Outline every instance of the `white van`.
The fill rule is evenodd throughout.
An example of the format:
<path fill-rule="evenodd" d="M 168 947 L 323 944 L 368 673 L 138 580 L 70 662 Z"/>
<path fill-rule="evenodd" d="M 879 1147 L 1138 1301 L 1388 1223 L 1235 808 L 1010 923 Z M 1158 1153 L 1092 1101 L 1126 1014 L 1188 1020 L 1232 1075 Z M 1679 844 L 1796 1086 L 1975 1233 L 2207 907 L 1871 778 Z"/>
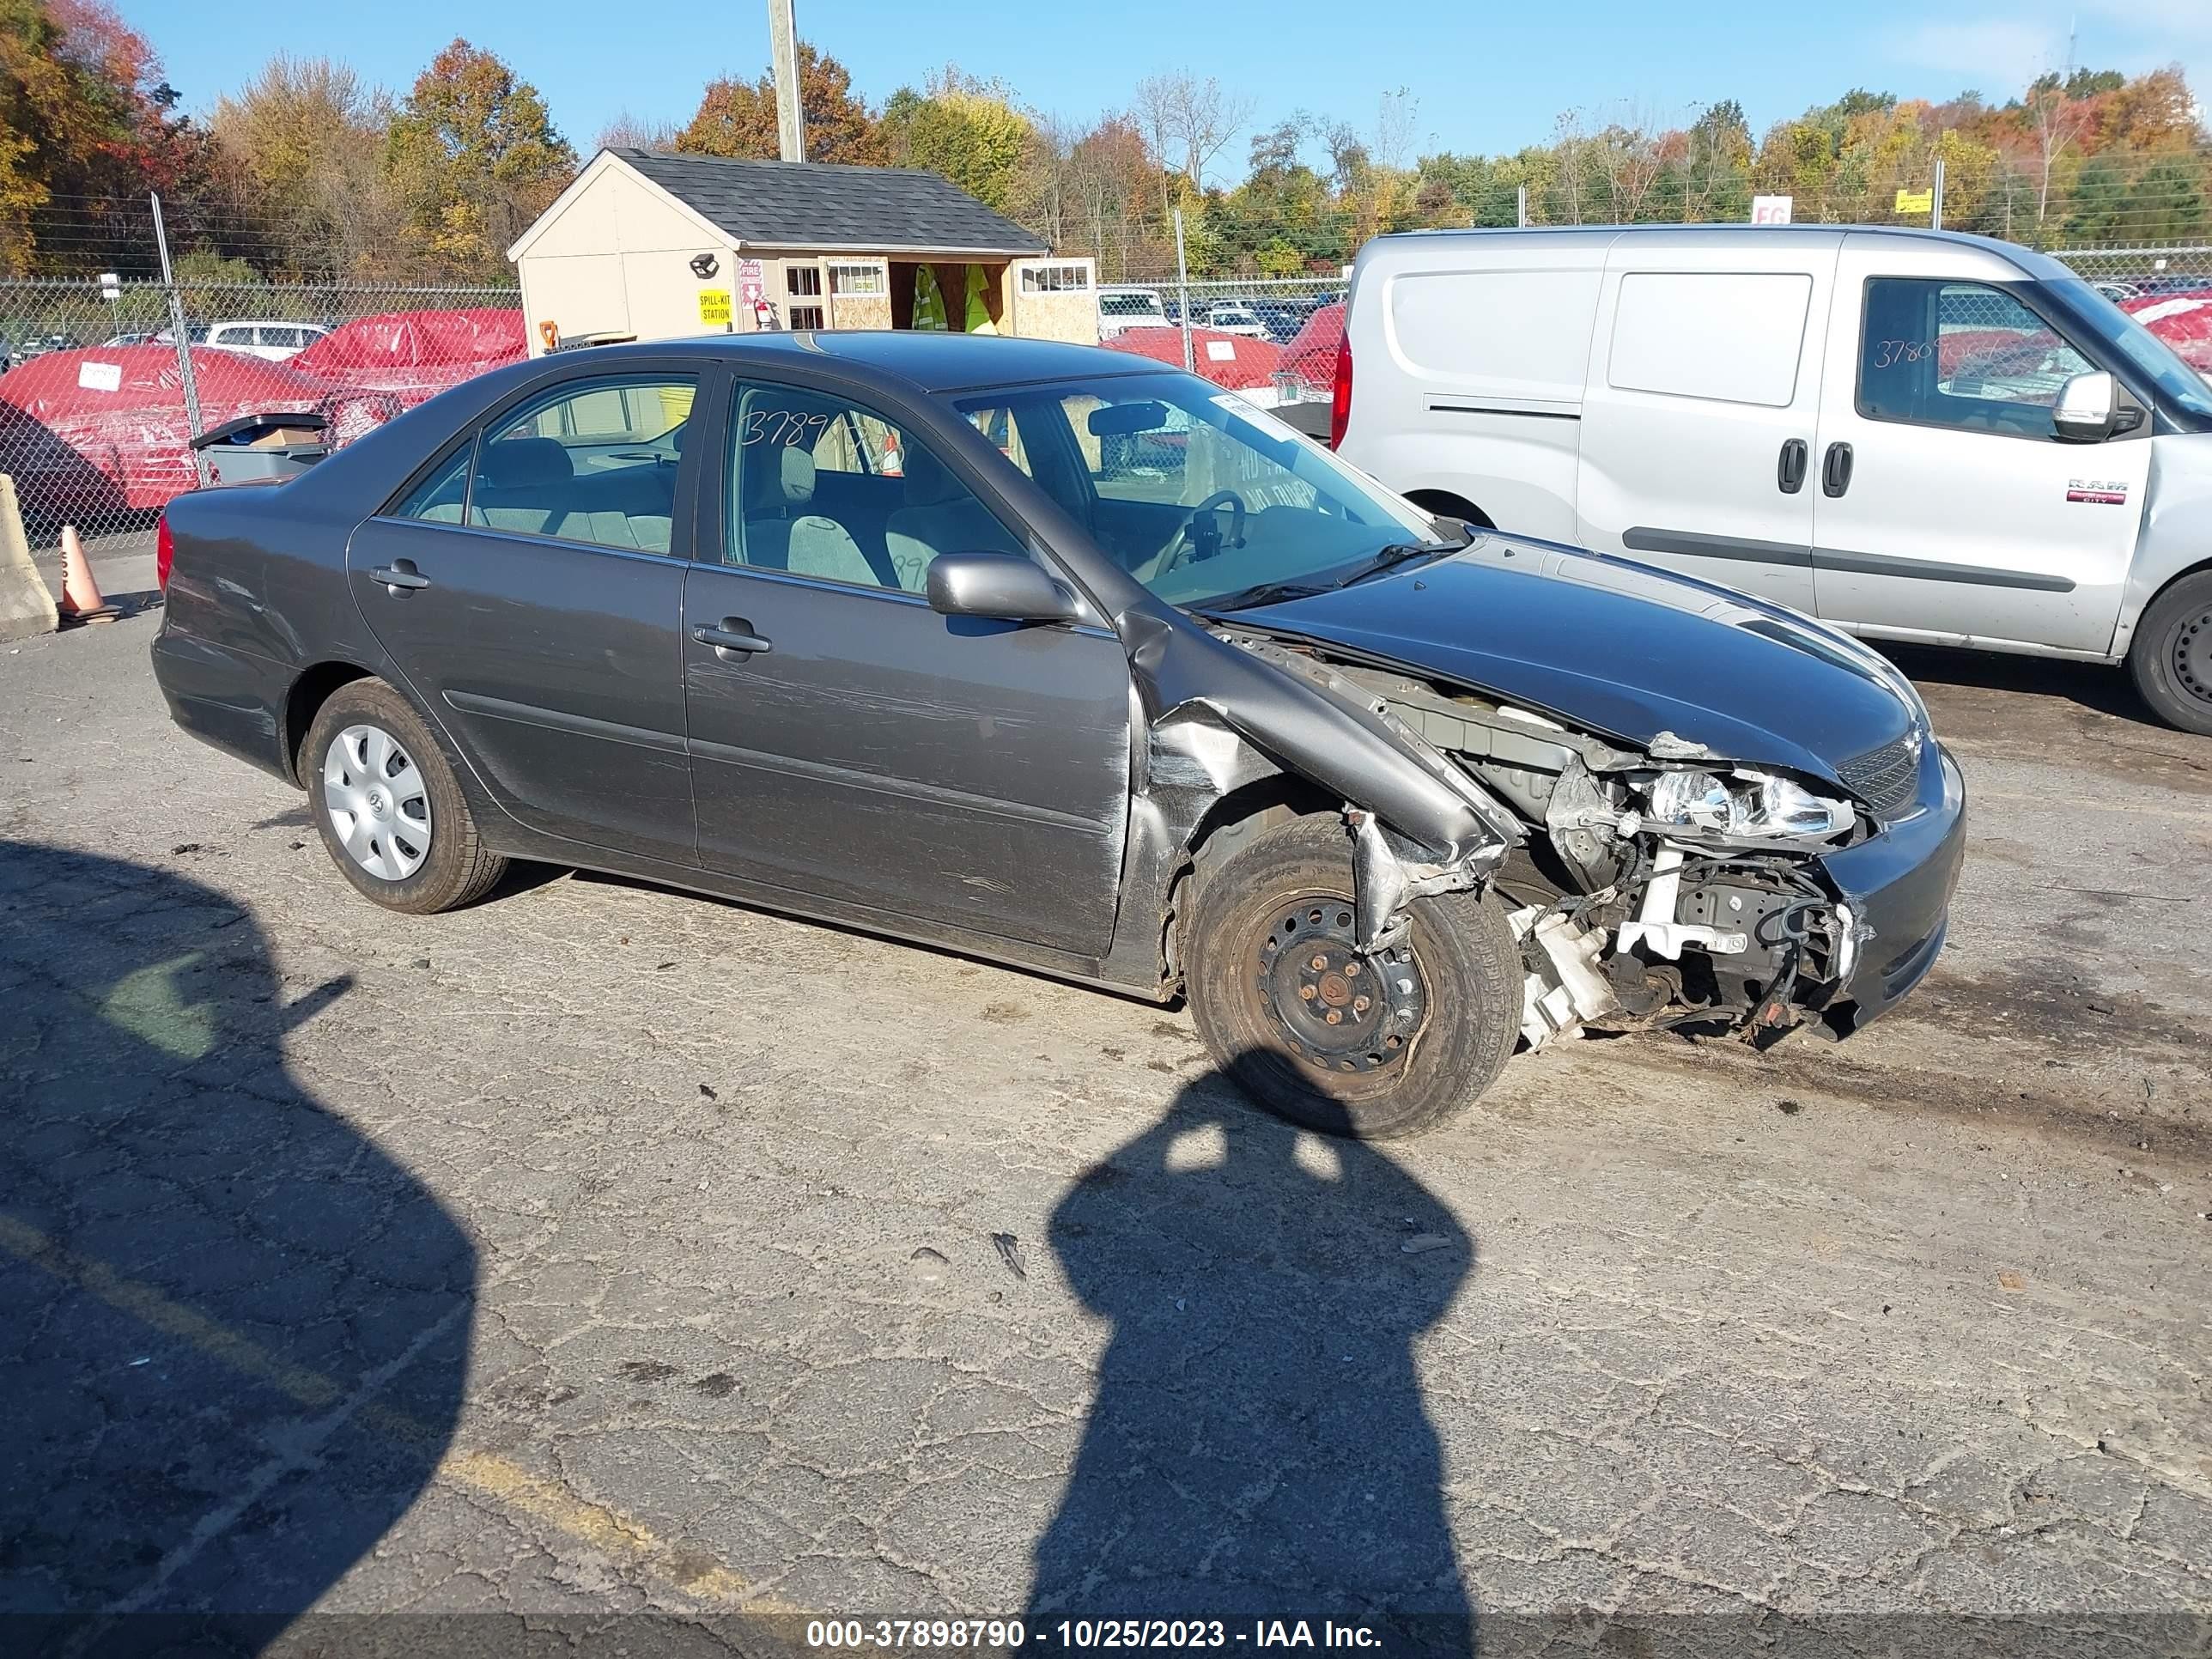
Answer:
<path fill-rule="evenodd" d="M 2212 734 L 2212 387 L 2094 289 L 2052 259 L 1995 240 L 1929 231 L 1803 226 L 1606 228 L 1403 234 L 1370 240 L 1357 258 L 1340 368 L 1334 438 L 1346 458 L 1435 512 L 1646 560 L 1777 599 L 1867 636 L 2130 664 L 2145 699 L 2180 728 Z"/>
<path fill-rule="evenodd" d="M 1132 328 L 1171 326 L 1158 292 L 1152 288 L 1130 285 L 1107 285 L 1097 289 L 1100 341 L 1104 342 Z"/>

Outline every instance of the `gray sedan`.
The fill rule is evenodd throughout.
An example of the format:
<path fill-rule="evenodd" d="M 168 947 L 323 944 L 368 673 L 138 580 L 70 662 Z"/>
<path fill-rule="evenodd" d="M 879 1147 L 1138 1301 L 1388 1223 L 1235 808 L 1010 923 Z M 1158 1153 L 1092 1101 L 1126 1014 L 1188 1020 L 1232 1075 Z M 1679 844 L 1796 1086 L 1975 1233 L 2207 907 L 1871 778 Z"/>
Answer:
<path fill-rule="evenodd" d="M 284 483 L 197 492 L 171 504 L 159 538 L 167 602 L 154 659 L 172 714 L 186 730 L 306 789 L 335 866 L 369 900 L 417 915 L 482 899 L 513 857 L 601 868 L 1189 1005 L 1210 1049 L 1267 1106 L 1308 1127 L 1372 1137 L 1420 1130 L 1468 1108 L 1514 1052 L 1595 1029 L 1665 1025 L 1767 1043 L 1794 1030 L 1844 1037 L 1906 994 L 1940 951 L 1964 837 L 1960 776 L 1904 678 L 1866 647 L 1784 609 L 1626 562 L 1431 518 L 1232 393 L 1123 355 L 1025 341 L 902 334 L 802 334 L 607 349 L 517 364 L 446 393 Z"/>

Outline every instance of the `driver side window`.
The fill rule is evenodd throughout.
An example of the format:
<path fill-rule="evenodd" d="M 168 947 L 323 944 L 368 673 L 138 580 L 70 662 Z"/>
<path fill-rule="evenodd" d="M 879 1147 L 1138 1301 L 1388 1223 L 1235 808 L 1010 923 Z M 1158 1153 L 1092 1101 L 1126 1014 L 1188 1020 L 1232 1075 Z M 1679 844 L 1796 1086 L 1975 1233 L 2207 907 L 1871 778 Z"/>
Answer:
<path fill-rule="evenodd" d="M 2041 438 L 2052 435 L 2051 412 L 2066 380 L 2095 368 L 2025 302 L 2000 289 L 1982 283 L 1881 277 L 1868 283 L 1861 344 L 1859 410 L 1868 418 Z"/>

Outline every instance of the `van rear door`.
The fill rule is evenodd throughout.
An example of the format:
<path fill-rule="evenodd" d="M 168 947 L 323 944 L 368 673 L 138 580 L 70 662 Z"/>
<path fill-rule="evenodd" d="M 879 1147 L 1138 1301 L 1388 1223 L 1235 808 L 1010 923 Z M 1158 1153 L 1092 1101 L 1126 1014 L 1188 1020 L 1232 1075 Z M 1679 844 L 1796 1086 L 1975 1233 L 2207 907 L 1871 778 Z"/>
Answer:
<path fill-rule="evenodd" d="M 1622 236 L 1608 260 L 1583 407 L 1577 507 L 1581 541 L 1769 597 L 1810 612 L 1815 602 L 1810 556 L 1817 486 L 1812 465 L 1831 279 L 1842 236 L 1814 233 Z"/>
<path fill-rule="evenodd" d="M 2037 284 L 1977 249 L 1852 234 L 1838 263 L 1814 491 L 1818 498 L 1814 556 L 1820 616 L 1882 637 L 2029 644 L 2095 654 L 2109 649 L 2144 513 L 2152 451 L 2150 420 L 2099 444 L 2063 443 L 2052 435 L 2051 409 L 2066 379 L 2101 368 L 2094 341 L 2070 341 L 2056 313 L 2039 309 Z"/>

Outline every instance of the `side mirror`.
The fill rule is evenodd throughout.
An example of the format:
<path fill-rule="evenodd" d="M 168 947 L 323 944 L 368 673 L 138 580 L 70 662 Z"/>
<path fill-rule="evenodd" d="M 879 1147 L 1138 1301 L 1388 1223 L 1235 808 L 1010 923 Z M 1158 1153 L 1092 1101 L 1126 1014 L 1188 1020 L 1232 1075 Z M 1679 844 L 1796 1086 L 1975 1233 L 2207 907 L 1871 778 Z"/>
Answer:
<path fill-rule="evenodd" d="M 2061 441 L 2073 442 L 2100 442 L 2111 436 L 2118 428 L 2118 402 L 2116 381 L 2111 373 L 2098 371 L 2075 375 L 2063 383 L 2052 410 L 2054 435 Z"/>
<path fill-rule="evenodd" d="M 1072 622 L 1081 614 L 1075 597 L 1031 560 L 1022 556 L 979 551 L 943 554 L 933 561 L 927 570 L 927 595 L 932 609 L 943 615 L 1030 623 Z"/>

